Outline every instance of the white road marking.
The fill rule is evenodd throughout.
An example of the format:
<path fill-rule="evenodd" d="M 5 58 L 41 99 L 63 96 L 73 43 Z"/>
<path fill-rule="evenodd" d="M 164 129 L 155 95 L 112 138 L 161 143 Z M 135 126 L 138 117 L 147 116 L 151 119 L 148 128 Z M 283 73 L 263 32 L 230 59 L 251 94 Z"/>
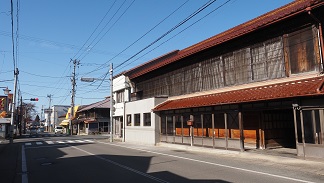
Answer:
<path fill-rule="evenodd" d="M 37 145 L 42 145 L 44 143 L 40 142 L 36 142 Z"/>
<path fill-rule="evenodd" d="M 30 146 L 32 144 L 30 143 L 25 143 L 26 146 Z"/>
<path fill-rule="evenodd" d="M 22 183 L 28 183 L 27 168 L 26 157 L 25 152 L 25 148 L 23 144 L 22 146 Z"/>
<path fill-rule="evenodd" d="M 77 142 L 82 143 L 86 141 L 78 140 L 74 140 Z"/>
<path fill-rule="evenodd" d="M 56 142 L 61 144 L 66 142 L 61 141 L 58 141 Z"/>
<path fill-rule="evenodd" d="M 84 141 L 93 143 L 95 141 L 89 140 L 84 140 Z"/>
<path fill-rule="evenodd" d="M 289 180 L 300 182 L 309 183 L 314 183 L 309 181 L 294 178 L 268 173 L 252 170 L 241 168 L 215 163 L 194 159 L 184 157 L 168 154 L 153 151 L 137 148 L 131 147 L 127 147 L 122 145 L 112 144 L 111 143 L 99 142 L 100 143 L 115 146 L 131 149 L 141 151 L 155 154 L 172 157 L 175 158 L 187 160 L 201 163 L 218 166 L 221 167 L 243 171 L 253 173 L 270 176 L 273 177 Z"/>
<path fill-rule="evenodd" d="M 145 173 L 129 167 L 118 163 L 108 159 L 102 157 L 94 154 L 92 153 L 77 147 L 73 146 L 71 146 L 71 147 L 83 152 L 87 154 L 95 157 L 99 159 L 107 162 L 120 167 L 133 172 L 148 178 L 152 180 L 155 180 L 156 182 L 165 183 L 169 183 L 166 181 L 158 178 Z"/>
<path fill-rule="evenodd" d="M 47 144 L 54 144 L 54 142 L 52 141 L 46 141 Z"/>
<path fill-rule="evenodd" d="M 70 140 L 66 141 L 69 143 L 76 143 L 74 141 Z"/>

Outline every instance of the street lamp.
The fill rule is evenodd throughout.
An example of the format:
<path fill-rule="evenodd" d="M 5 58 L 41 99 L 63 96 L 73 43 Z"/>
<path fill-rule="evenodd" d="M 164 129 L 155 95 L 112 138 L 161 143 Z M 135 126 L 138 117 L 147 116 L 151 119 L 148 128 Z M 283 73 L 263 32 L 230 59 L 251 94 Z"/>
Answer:
<path fill-rule="evenodd" d="M 11 90 L 8 89 L 8 87 L 0 87 L 1 88 L 6 88 L 4 89 L 3 90 L 5 95 L 9 95 L 9 94 Z"/>
<path fill-rule="evenodd" d="M 113 142 L 113 65 L 111 62 L 110 67 L 110 71 L 109 69 L 110 76 L 110 80 L 109 78 L 110 82 L 110 134 L 111 132 L 110 137 L 110 142 Z M 96 80 L 103 80 L 105 79 L 93 78 L 81 78 L 81 81 L 86 82 L 92 82 Z"/>

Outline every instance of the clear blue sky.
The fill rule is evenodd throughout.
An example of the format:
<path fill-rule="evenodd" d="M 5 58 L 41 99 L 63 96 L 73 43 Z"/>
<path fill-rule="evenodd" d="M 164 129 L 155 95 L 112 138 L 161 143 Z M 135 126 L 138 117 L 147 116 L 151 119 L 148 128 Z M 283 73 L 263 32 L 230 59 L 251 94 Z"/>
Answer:
<path fill-rule="evenodd" d="M 14 37 L 17 66 L 20 72 L 18 78 L 18 88 L 21 92 L 23 99 L 40 98 L 36 104 L 39 115 L 43 106 L 48 109 L 49 103 L 48 95 L 53 95 L 51 105 L 71 105 L 71 80 L 72 68 L 71 59 L 77 59 L 81 61 L 77 69 L 77 83 L 75 104 L 89 104 L 103 99 L 110 94 L 109 82 L 105 81 L 100 85 L 101 81 L 90 83 L 81 82 L 79 78 L 84 77 L 102 78 L 107 73 L 110 61 L 116 66 L 127 60 L 182 21 L 204 4 L 209 0 L 128 0 L 49 0 L 13 0 L 14 10 L 14 33 L 18 32 L 18 38 Z M 208 38 L 286 4 L 293 0 L 233 0 L 216 10 L 205 18 L 204 16 L 226 2 L 226 0 L 218 0 L 166 36 L 158 42 L 132 59 L 124 65 L 115 70 L 114 75 L 176 49 L 182 49 Z M 10 0 L 0 0 L 0 87 L 8 86 L 13 92 L 13 73 L 14 67 L 11 28 Z M 130 45 L 150 30 L 148 34 L 131 46 Z M 19 5 L 19 9 L 17 17 L 17 1 Z M 197 24 L 190 25 L 201 18 Z"/>

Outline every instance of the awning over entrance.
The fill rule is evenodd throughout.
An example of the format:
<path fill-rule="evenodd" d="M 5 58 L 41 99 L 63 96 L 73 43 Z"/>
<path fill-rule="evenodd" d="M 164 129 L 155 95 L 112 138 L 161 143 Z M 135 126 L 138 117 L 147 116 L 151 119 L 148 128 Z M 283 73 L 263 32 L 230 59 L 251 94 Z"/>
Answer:
<path fill-rule="evenodd" d="M 86 123 L 92 123 L 97 122 L 96 119 L 88 119 L 83 121 Z"/>
<path fill-rule="evenodd" d="M 60 124 L 60 126 L 65 126 L 69 125 L 69 120 L 63 120 Z"/>
<path fill-rule="evenodd" d="M 204 95 L 192 97 L 173 100 L 169 100 L 157 106 L 152 110 L 157 111 L 161 111 L 177 109 L 191 108 L 195 107 L 212 106 L 219 105 L 240 103 L 257 101 L 277 99 L 297 97 L 304 96 L 310 96 L 323 95 L 324 93 L 323 84 L 324 86 L 324 77 L 317 77 L 313 78 L 287 82 L 268 85 L 243 89 Z"/>

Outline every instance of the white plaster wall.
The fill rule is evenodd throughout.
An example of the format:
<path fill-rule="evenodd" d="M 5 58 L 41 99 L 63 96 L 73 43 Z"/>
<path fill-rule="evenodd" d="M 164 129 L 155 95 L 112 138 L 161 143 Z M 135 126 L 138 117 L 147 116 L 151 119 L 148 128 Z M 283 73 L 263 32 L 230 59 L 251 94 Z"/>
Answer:
<path fill-rule="evenodd" d="M 119 90 L 127 88 L 126 87 L 126 83 L 125 85 L 126 79 L 127 78 L 123 75 L 122 75 L 120 76 L 119 76 L 113 79 L 113 92 L 115 92 Z"/>
<path fill-rule="evenodd" d="M 51 124 L 55 126 L 57 126 L 60 124 L 60 120 L 59 122 L 58 117 L 66 114 L 67 113 L 70 106 L 60 105 L 56 105 L 52 106 L 51 120 Z"/>
<path fill-rule="evenodd" d="M 166 100 L 166 98 L 148 98 L 150 99 L 145 99 L 126 103 L 125 108 L 125 113 L 126 115 L 131 114 L 132 116 L 132 126 L 125 126 L 125 141 L 127 142 L 131 142 L 145 144 L 150 144 L 154 145 L 159 142 L 159 121 L 157 115 L 155 115 L 152 111 L 153 108 L 158 104 Z M 143 126 L 144 122 L 143 115 L 145 113 L 151 113 L 151 126 Z M 139 113 L 140 115 L 140 126 L 134 126 L 134 114 L 138 114 Z M 124 119 L 126 120 L 126 116 Z"/>

